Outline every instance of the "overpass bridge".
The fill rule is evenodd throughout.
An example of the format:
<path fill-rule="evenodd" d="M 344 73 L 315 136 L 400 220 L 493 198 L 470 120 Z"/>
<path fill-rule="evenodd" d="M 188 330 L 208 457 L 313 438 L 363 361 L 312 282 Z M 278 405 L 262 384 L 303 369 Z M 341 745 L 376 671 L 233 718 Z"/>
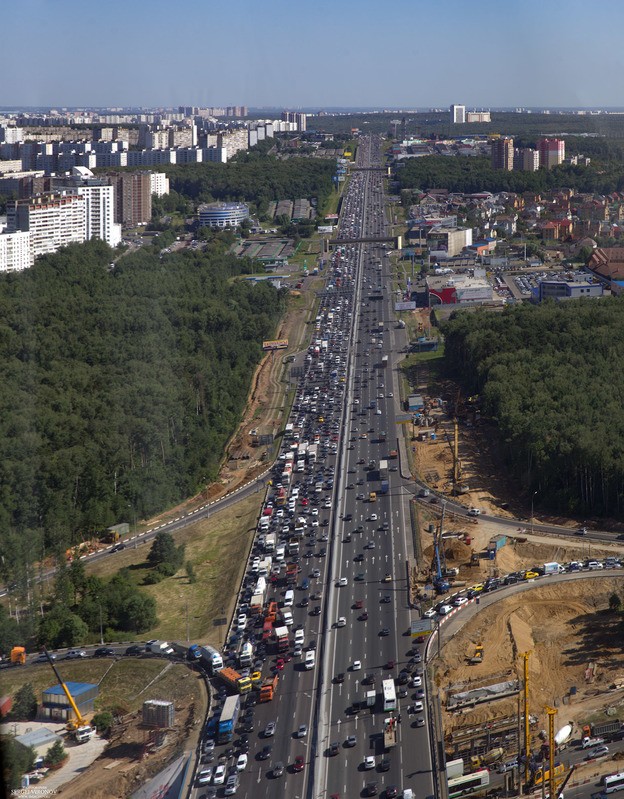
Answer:
<path fill-rule="evenodd" d="M 323 239 L 323 253 L 328 254 L 331 248 L 342 245 L 366 243 L 390 243 L 398 250 L 402 249 L 402 235 L 377 236 L 334 239 Z"/>

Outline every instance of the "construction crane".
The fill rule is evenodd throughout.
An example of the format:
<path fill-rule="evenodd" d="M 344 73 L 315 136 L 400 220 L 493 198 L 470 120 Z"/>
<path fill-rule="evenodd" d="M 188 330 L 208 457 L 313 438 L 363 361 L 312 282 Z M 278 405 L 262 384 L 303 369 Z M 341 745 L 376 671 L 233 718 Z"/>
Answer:
<path fill-rule="evenodd" d="M 556 793 L 555 762 L 555 717 L 558 711 L 552 707 L 546 706 L 545 710 L 548 716 L 548 735 L 549 757 L 549 795 L 551 799 L 555 799 Z"/>
<path fill-rule="evenodd" d="M 462 494 L 467 492 L 468 488 L 463 481 L 461 461 L 459 457 L 459 407 L 461 394 L 461 390 L 458 389 L 455 405 L 453 420 L 454 435 L 452 444 L 449 436 L 447 434 L 446 438 L 452 453 L 453 461 L 453 470 L 452 474 L 453 492 L 454 495 Z"/>
<path fill-rule="evenodd" d="M 530 733 L 529 704 L 529 663 L 530 651 L 520 654 L 524 662 L 524 734 L 525 759 L 525 783 L 529 783 L 529 770 L 531 742 Z"/>
<path fill-rule="evenodd" d="M 442 537 L 445 514 L 446 502 L 443 502 L 440 523 L 434 534 L 434 538 L 433 542 L 434 548 L 434 555 L 432 567 L 434 588 L 438 594 L 445 594 L 450 588 L 450 584 L 446 578 L 446 565 L 444 551 L 444 546 Z"/>
<path fill-rule="evenodd" d="M 66 684 L 61 677 L 59 672 L 54 662 L 46 648 L 44 647 L 43 651 L 60 685 L 63 690 L 75 716 L 75 720 L 69 720 L 67 726 L 67 730 L 72 733 L 78 742 L 82 743 L 92 737 L 94 731 L 82 715 L 73 697 Z"/>

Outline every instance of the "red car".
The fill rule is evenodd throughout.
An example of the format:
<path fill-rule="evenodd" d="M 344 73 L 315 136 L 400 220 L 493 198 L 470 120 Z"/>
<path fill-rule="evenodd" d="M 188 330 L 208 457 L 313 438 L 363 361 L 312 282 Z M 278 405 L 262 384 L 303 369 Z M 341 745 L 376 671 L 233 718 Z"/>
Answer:
<path fill-rule="evenodd" d="M 304 498 L 301 499 L 301 505 L 305 507 L 306 506 L 308 505 L 308 499 L 304 497 Z"/>
<path fill-rule="evenodd" d="M 283 658 L 278 658 L 277 662 L 276 663 L 276 669 L 279 670 L 283 670 L 285 663 L 285 662 Z"/>
<path fill-rule="evenodd" d="M 303 756 L 299 755 L 301 756 L 297 756 L 295 760 L 293 765 L 293 769 L 295 772 L 299 772 L 303 771 L 305 763 L 304 760 Z"/>
<path fill-rule="evenodd" d="M 363 600 L 360 599 L 355 602 L 354 607 L 356 609 L 362 609 L 363 607 Z"/>

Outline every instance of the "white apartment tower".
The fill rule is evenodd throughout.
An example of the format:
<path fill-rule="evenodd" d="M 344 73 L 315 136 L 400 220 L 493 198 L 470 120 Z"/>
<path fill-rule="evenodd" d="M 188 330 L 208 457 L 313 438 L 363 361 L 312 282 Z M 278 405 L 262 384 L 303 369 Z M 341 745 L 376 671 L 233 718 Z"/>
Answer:
<path fill-rule="evenodd" d="M 466 124 L 466 110 L 465 105 L 452 104 L 450 107 L 450 120 L 452 124 Z"/>
<path fill-rule="evenodd" d="M 34 259 L 31 244 L 31 239 L 30 232 L 17 231 L 8 233 L 6 232 L 0 233 L 0 273 L 19 271 L 29 268 L 33 265 Z"/>
<path fill-rule="evenodd" d="M 58 194 L 47 194 L 16 201 L 7 208 L 7 213 L 9 232 L 21 231 L 30 232 L 33 258 L 56 251 L 61 247 L 74 243 L 80 243 L 86 241 L 86 199 L 76 194 L 63 192 Z"/>
<path fill-rule="evenodd" d="M 90 182 L 83 185 L 78 185 L 75 189 L 76 193 L 85 198 L 86 239 L 98 238 L 104 241 L 112 247 L 117 246 L 121 241 L 121 225 L 114 222 L 115 206 L 115 189 L 113 185 L 95 184 Z"/>
<path fill-rule="evenodd" d="M 169 179 L 164 172 L 150 172 L 150 191 L 152 195 L 162 196 L 168 194 L 170 190 Z"/>

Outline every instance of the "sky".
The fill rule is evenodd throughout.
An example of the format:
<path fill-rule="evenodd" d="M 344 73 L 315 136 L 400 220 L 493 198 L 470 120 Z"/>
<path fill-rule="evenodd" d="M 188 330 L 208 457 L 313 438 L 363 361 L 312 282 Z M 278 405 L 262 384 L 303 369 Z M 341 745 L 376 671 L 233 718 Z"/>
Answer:
<path fill-rule="evenodd" d="M 237 105 L 297 108 L 359 107 L 422 108 L 461 103 L 471 108 L 512 107 L 624 107 L 624 2 L 620 0 L 367 0 L 168 0 L 18 0 L 3 7 L 0 53 L 0 106 L 85 107 L 209 105 Z"/>

